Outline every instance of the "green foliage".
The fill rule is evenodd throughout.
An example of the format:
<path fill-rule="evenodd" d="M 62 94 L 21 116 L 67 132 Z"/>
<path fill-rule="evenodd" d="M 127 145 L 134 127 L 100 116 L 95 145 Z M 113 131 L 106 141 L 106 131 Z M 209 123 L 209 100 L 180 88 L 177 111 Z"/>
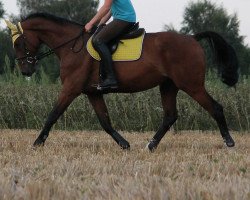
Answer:
<path fill-rule="evenodd" d="M 230 16 L 224 8 L 213 3 L 207 0 L 203 0 L 195 3 L 191 1 L 184 11 L 183 21 L 182 24 L 183 26 L 181 30 L 182 33 L 191 34 L 197 33 L 199 32 L 208 30 L 217 32 L 228 38 L 228 40 L 230 36 L 232 41 L 236 40 L 242 44 L 243 37 L 239 35 L 239 22 L 238 18 L 236 14 Z"/>
<path fill-rule="evenodd" d="M 4 7 L 3 9 L 3 4 L 0 0 L 0 18 L 2 18 L 4 16 L 5 12 Z"/>
<path fill-rule="evenodd" d="M 97 7 L 99 3 L 99 0 L 39 0 L 41 1 L 33 0 L 17 0 L 18 6 L 20 9 L 20 13 L 22 13 L 22 15 L 26 16 L 30 13 L 37 12 L 45 12 L 53 14 L 59 16 L 84 24 L 88 22 L 94 15 L 96 13 Z"/>
<path fill-rule="evenodd" d="M 4 68 L 5 58 L 6 54 L 10 59 L 11 57 L 10 62 L 9 64 L 12 69 L 14 68 L 14 54 L 12 44 L 11 38 L 10 38 L 9 34 L 6 29 L 1 31 L 0 32 L 0 49 L 1 47 L 0 54 L 0 74 L 4 73 Z"/>
<path fill-rule="evenodd" d="M 4 73 L 0 75 L 0 83 L 1 85 L 5 85 L 7 84 L 20 86 L 31 85 L 35 86 L 36 85 L 48 85 L 54 82 L 58 82 L 56 81 L 52 81 L 48 75 L 44 72 L 43 68 L 40 68 L 36 74 L 35 74 L 31 77 L 25 77 L 21 74 L 20 70 L 16 67 L 17 68 L 12 68 L 11 62 L 10 58 L 6 55 L 5 57 L 4 66 Z"/>
<path fill-rule="evenodd" d="M 229 15 L 226 10 L 226 9 L 218 5 L 207 0 L 201 0 L 197 2 L 190 2 L 188 6 L 185 9 L 183 17 L 182 27 L 180 32 L 186 34 L 193 34 L 205 31 L 213 31 L 218 33 L 224 37 L 234 48 L 236 52 L 239 59 L 239 63 L 240 71 L 241 75 L 249 75 L 250 71 L 250 51 L 248 46 L 244 45 L 244 36 L 240 35 L 239 27 L 240 23 L 238 19 L 237 14 Z M 206 43 L 202 42 L 202 45 L 206 51 L 208 67 L 213 68 L 218 68 L 213 63 L 213 55 L 209 47 Z M 168 26 L 166 26 L 164 30 L 168 30 Z"/>
<path fill-rule="evenodd" d="M 48 80 L 45 75 L 38 85 L 33 77 L 29 80 L 25 79 L 17 73 L 14 77 L 8 77 L 8 84 L 4 81 L 0 82 L 0 128 L 13 128 L 18 129 L 22 128 L 37 129 L 41 129 L 48 115 L 52 108 L 61 88 L 60 84 L 49 84 Z M 161 103 L 159 90 L 157 88 L 143 92 L 134 94 L 111 94 L 104 96 L 110 113 L 112 122 L 115 128 L 120 130 L 137 131 L 156 131 L 162 120 L 163 114 Z M 237 89 L 228 88 L 220 82 L 218 78 L 211 73 L 209 73 L 206 84 L 209 92 L 219 103 L 223 105 L 225 114 L 230 130 L 242 131 L 250 129 L 250 121 L 249 117 L 250 109 L 250 96 L 249 79 L 243 80 L 237 85 Z M 179 117 L 174 127 L 175 130 L 218 130 L 218 126 L 209 114 L 204 110 L 192 99 L 184 93 L 180 92 L 177 98 L 178 102 L 177 106 Z M 56 129 L 67 130 L 97 130 L 102 129 L 99 123 L 95 113 L 86 96 L 82 95 L 75 100 L 64 114 L 58 121 L 55 126 Z"/>
<path fill-rule="evenodd" d="M 6 55 L 11 58 L 9 65 L 13 68 L 14 66 L 14 62 L 12 58 L 14 58 L 12 47 L 12 42 L 8 32 L 7 29 L 1 29 L 0 27 L 0 74 L 4 73 L 4 69 L 5 57 Z M 0 18 L 3 18 L 6 13 L 5 12 L 2 1 L 0 1 Z"/>

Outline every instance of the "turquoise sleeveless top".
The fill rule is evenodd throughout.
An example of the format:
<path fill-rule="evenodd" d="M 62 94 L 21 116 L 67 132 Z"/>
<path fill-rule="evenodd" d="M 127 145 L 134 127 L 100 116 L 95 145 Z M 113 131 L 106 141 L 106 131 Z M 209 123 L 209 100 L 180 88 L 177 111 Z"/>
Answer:
<path fill-rule="evenodd" d="M 118 19 L 123 20 L 129 22 L 136 22 L 136 16 L 134 8 L 130 0 L 113 0 L 113 2 L 111 8 L 111 13 L 113 17 L 113 19 Z"/>

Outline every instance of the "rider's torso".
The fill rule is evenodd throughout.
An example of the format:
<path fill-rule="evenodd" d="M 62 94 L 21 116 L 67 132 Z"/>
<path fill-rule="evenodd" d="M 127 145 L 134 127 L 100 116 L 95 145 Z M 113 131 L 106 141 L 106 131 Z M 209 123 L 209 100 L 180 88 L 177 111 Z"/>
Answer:
<path fill-rule="evenodd" d="M 136 16 L 134 8 L 130 0 L 113 0 L 113 2 L 111 8 L 111 12 L 114 19 L 118 19 L 123 20 L 129 22 L 136 22 Z"/>

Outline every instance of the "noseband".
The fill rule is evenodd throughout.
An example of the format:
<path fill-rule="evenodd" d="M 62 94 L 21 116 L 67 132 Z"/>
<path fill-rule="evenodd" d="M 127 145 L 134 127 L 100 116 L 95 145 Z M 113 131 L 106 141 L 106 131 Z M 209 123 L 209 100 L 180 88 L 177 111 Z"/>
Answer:
<path fill-rule="evenodd" d="M 25 44 L 29 42 L 27 41 L 25 36 L 23 35 L 25 34 L 21 34 L 20 37 L 22 37 L 24 41 L 24 44 L 25 56 L 24 56 L 17 58 L 16 57 L 16 61 L 17 61 L 22 64 L 24 64 L 25 61 L 30 64 L 36 64 L 38 61 L 37 56 L 32 55 L 27 47 L 28 46 Z"/>

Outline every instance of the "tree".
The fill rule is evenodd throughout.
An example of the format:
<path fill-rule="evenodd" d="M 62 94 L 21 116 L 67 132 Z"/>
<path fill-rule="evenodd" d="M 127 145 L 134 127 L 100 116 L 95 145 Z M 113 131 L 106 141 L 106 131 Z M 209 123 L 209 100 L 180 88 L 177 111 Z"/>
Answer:
<path fill-rule="evenodd" d="M 0 18 L 2 18 L 4 16 L 5 12 L 4 7 L 3 9 L 3 4 L 0 0 Z"/>
<path fill-rule="evenodd" d="M 15 64 L 14 61 L 14 57 L 12 47 L 12 42 L 8 32 L 6 29 L 1 29 L 0 32 L 0 49 L 1 47 L 0 56 L 0 74 L 4 73 L 5 61 L 6 54 L 9 57 L 11 62 L 10 61 L 11 66 L 9 67 L 13 68 Z M 3 7 L 3 4 L 0 0 L 0 18 L 3 18 L 5 14 L 5 11 Z"/>
<path fill-rule="evenodd" d="M 250 61 L 249 49 L 244 43 L 244 36 L 239 35 L 239 25 L 240 23 L 238 19 L 237 14 L 229 15 L 223 7 L 211 2 L 207 0 L 203 0 L 196 2 L 190 2 L 188 6 L 185 8 L 182 25 L 180 32 L 186 34 L 193 34 L 204 31 L 213 31 L 218 33 L 224 37 L 235 49 L 237 53 L 239 60 L 240 70 L 243 75 L 249 73 Z M 212 54 L 209 49 L 207 44 L 202 43 L 205 49 L 208 56 L 208 66 L 213 67 L 212 61 L 210 61 L 214 59 L 211 58 Z"/>
<path fill-rule="evenodd" d="M 228 15 L 227 11 L 221 6 L 217 6 L 216 4 L 211 2 L 207 0 L 203 0 L 196 3 L 191 2 L 185 10 L 184 13 L 184 18 L 182 23 L 183 27 L 182 26 L 181 32 L 187 34 L 192 34 L 197 33 L 203 31 L 214 31 L 220 34 L 228 40 L 231 44 L 235 46 L 243 44 L 244 37 L 239 35 L 239 25 L 240 23 L 236 14 Z"/>
<path fill-rule="evenodd" d="M 12 48 L 12 42 L 9 33 L 8 34 L 7 30 L 1 30 L 0 33 L 0 42 L 1 46 L 0 57 L 0 74 L 4 73 L 5 61 L 5 57 L 8 56 L 10 61 L 10 65 L 12 65 L 8 67 L 11 67 L 13 69 L 15 65 L 13 49 Z"/>
<path fill-rule="evenodd" d="M 17 0 L 17 4 L 19 8 L 22 15 L 22 16 L 26 16 L 31 13 L 38 12 L 45 12 L 53 14 L 62 17 L 84 24 L 86 24 L 93 16 L 96 13 L 99 2 L 99 0 L 39 0 L 41 1 L 33 0 Z"/>

